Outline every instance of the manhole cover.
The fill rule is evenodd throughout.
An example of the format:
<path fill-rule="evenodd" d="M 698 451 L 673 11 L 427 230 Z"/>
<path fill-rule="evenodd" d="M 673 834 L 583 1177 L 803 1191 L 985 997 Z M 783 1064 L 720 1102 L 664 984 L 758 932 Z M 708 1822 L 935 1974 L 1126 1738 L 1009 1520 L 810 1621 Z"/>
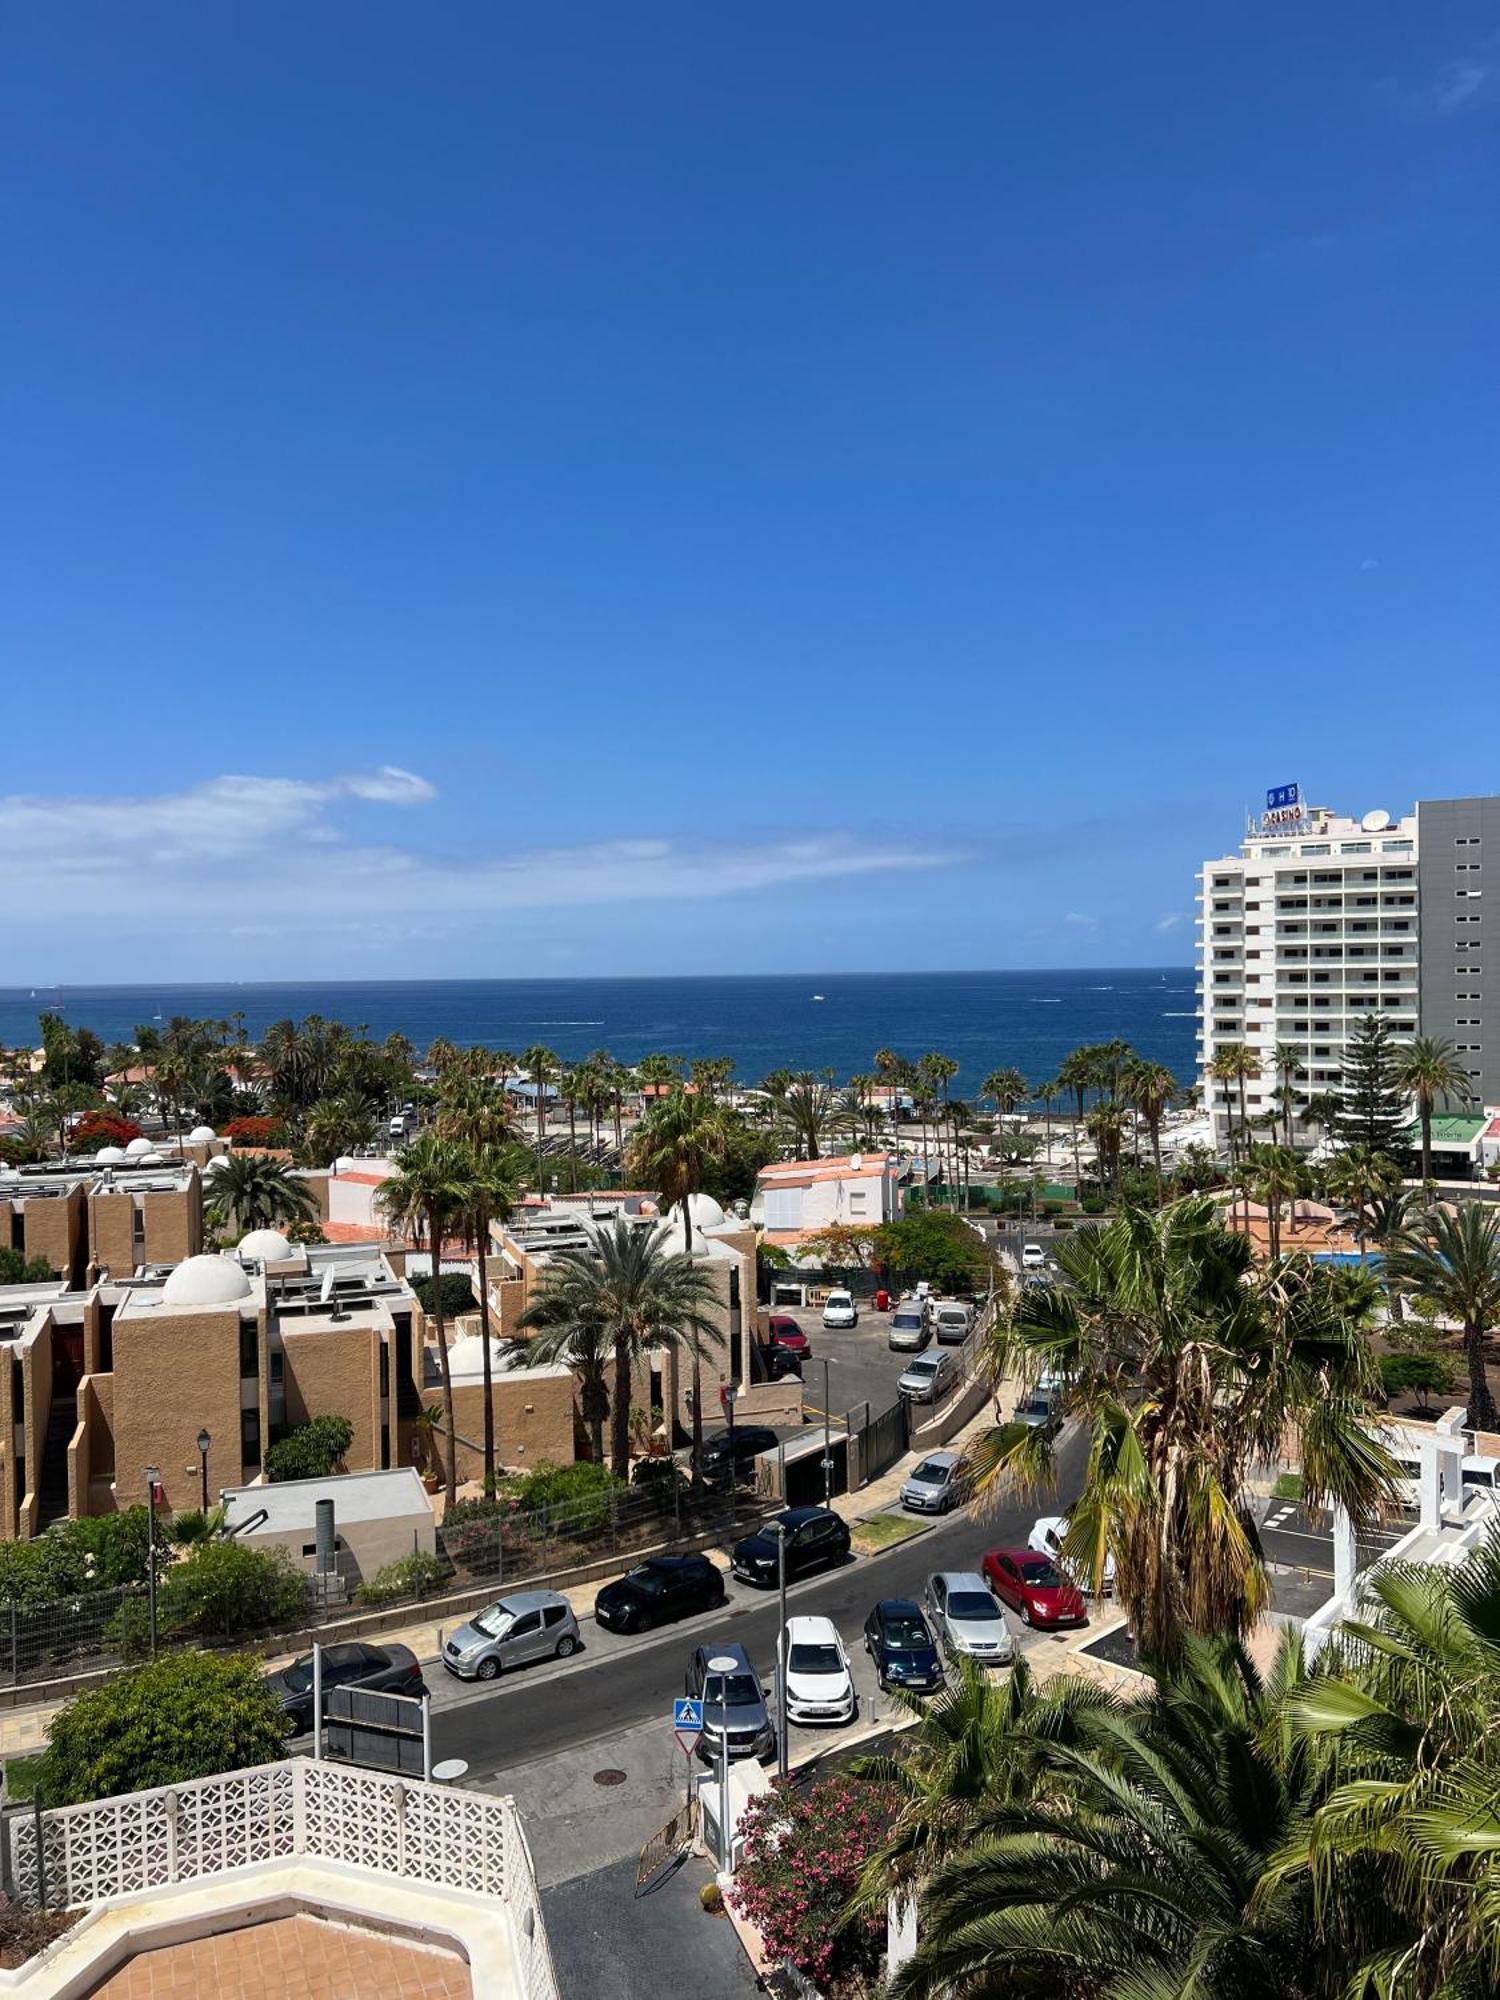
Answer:
<path fill-rule="evenodd" d="M 617 1768 L 610 1767 L 598 1771 L 593 1774 L 593 1782 L 597 1785 L 605 1787 L 611 1787 L 620 1785 L 626 1782 L 627 1772 Z"/>

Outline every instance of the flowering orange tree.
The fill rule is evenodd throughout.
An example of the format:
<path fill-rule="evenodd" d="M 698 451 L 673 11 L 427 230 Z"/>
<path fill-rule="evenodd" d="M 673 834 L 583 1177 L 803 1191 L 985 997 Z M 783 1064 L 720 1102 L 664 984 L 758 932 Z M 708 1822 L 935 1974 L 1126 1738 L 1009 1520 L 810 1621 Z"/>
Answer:
<path fill-rule="evenodd" d="M 881 1840 L 893 1803 L 880 1786 L 835 1776 L 802 1791 L 783 1783 L 749 1801 L 740 1822 L 745 1850 L 730 1897 L 737 1912 L 755 1925 L 773 1962 L 789 1960 L 827 1993 L 846 1976 L 876 1971 L 886 1931 L 883 1912 L 843 1925 L 843 1914 L 868 1859 Z"/>

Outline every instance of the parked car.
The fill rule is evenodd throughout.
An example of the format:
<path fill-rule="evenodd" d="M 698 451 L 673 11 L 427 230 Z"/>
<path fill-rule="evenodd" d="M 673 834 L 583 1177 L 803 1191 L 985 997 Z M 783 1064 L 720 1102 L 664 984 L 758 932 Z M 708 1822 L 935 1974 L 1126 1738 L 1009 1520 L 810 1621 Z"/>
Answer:
<path fill-rule="evenodd" d="M 987 1551 L 981 1563 L 981 1573 L 1000 1602 L 1017 1611 L 1026 1625 L 1047 1629 L 1089 1622 L 1083 1595 L 1049 1558 L 1028 1549 L 1006 1548 Z"/>
<path fill-rule="evenodd" d="M 936 1302 L 932 1316 L 934 1331 L 938 1343 L 945 1345 L 960 1345 L 967 1339 L 973 1321 L 970 1307 L 962 1301 L 946 1299 Z"/>
<path fill-rule="evenodd" d="M 832 1620 L 819 1616 L 790 1617 L 786 1627 L 786 1707 L 789 1720 L 800 1723 L 848 1723 L 857 1715 L 857 1699 L 847 1654 Z"/>
<path fill-rule="evenodd" d="M 1038 1241 L 1028 1241 L 1023 1244 L 1021 1252 L 1021 1264 L 1023 1271 L 1043 1269 L 1047 1261 L 1045 1249 Z"/>
<path fill-rule="evenodd" d="M 757 1350 L 764 1379 L 773 1382 L 788 1376 L 802 1378 L 802 1357 L 782 1347 L 758 1344 Z"/>
<path fill-rule="evenodd" d="M 981 1665 L 1008 1665 L 1014 1658 L 1015 1644 L 1000 1605 L 981 1575 L 962 1572 L 943 1572 L 929 1576 L 924 1601 L 943 1649 L 952 1656 L 968 1656 Z"/>
<path fill-rule="evenodd" d="M 881 1690 L 898 1687 L 919 1693 L 935 1691 L 943 1685 L 943 1671 L 937 1645 L 919 1606 L 911 1599 L 897 1598 L 878 1601 L 868 1616 L 864 1629 L 864 1647 L 874 1663 Z"/>
<path fill-rule="evenodd" d="M 442 1650 L 443 1666 L 460 1679 L 493 1680 L 504 1670 L 545 1658 L 567 1659 L 581 1644 L 576 1618 L 567 1599 L 555 1591 L 535 1590 L 511 1593 L 479 1613 L 449 1636 Z"/>
<path fill-rule="evenodd" d="M 722 1742 L 730 1760 L 768 1754 L 774 1747 L 774 1737 L 764 1692 L 744 1647 L 736 1642 L 721 1641 L 697 1647 L 690 1658 L 684 1685 L 684 1693 L 703 1702 L 702 1728 L 696 1754 L 710 1764 L 718 1758 Z M 732 1670 L 712 1671 L 708 1662 L 722 1658 L 734 1661 Z"/>
<path fill-rule="evenodd" d="M 858 1310 L 852 1294 L 846 1290 L 832 1290 L 827 1294 L 822 1311 L 822 1324 L 827 1329 L 847 1329 L 855 1327 L 858 1321 Z"/>
<path fill-rule="evenodd" d="M 769 1319 L 768 1332 L 768 1345 L 805 1360 L 811 1355 L 811 1344 L 808 1335 L 794 1319 L 784 1314 L 772 1314 Z"/>
<path fill-rule="evenodd" d="M 1069 1525 L 1068 1516 L 1038 1518 L 1030 1532 L 1027 1543 L 1030 1549 L 1053 1560 L 1086 1596 L 1091 1587 L 1088 1578 L 1078 1565 L 1067 1562 L 1063 1556 L 1063 1544 Z M 1115 1580 L 1115 1564 L 1113 1555 L 1106 1554 L 1103 1582 L 1103 1596 L 1113 1595 Z"/>
<path fill-rule="evenodd" d="M 1053 1392 L 1037 1388 L 1025 1395 L 1017 1402 L 1014 1413 L 1014 1420 L 1030 1428 L 1038 1428 L 1050 1422 L 1055 1414 L 1057 1399 Z"/>
<path fill-rule="evenodd" d="M 925 1300 L 909 1297 L 899 1301 L 892 1312 L 889 1329 L 888 1342 L 890 1349 L 900 1351 L 920 1351 L 927 1345 L 930 1333 L 929 1313 Z"/>
<path fill-rule="evenodd" d="M 753 1424 L 735 1424 L 732 1435 L 728 1428 L 714 1432 L 704 1440 L 700 1465 L 705 1477 L 716 1480 L 728 1474 L 732 1455 L 734 1475 L 742 1479 L 752 1471 L 756 1458 L 763 1452 L 776 1450 L 778 1442 L 776 1431 L 768 1426 Z"/>
<path fill-rule="evenodd" d="M 702 1554 L 652 1556 L 598 1592 L 595 1602 L 595 1619 L 602 1628 L 620 1633 L 634 1632 L 723 1605 L 726 1596 L 722 1575 L 714 1563 Z"/>
<path fill-rule="evenodd" d="M 903 1483 L 900 1493 L 901 1504 L 905 1510 L 922 1513 L 945 1513 L 962 1499 L 960 1467 L 962 1463 L 961 1453 L 940 1450 L 926 1456 Z"/>
<path fill-rule="evenodd" d="M 951 1355 L 941 1352 L 917 1356 L 901 1374 L 896 1385 L 898 1394 L 912 1401 L 937 1402 L 955 1386 L 958 1380 L 958 1372 Z"/>
<path fill-rule="evenodd" d="M 419 1697 L 426 1692 L 421 1668 L 412 1650 L 398 1644 L 384 1647 L 351 1642 L 322 1648 L 322 1682 L 325 1693 L 334 1687 L 347 1686 Z M 313 1662 L 311 1654 L 297 1658 L 284 1668 L 266 1676 L 267 1684 L 281 1701 L 288 1737 L 295 1737 L 313 1729 Z"/>
<path fill-rule="evenodd" d="M 831 1510 L 811 1505 L 787 1510 L 753 1534 L 735 1543 L 731 1556 L 732 1573 L 750 1583 L 768 1587 L 778 1584 L 778 1538 L 773 1529 L 777 1521 L 786 1529 L 786 1573 L 789 1580 L 820 1567 L 844 1560 L 850 1549 L 850 1531 L 842 1518 Z"/>

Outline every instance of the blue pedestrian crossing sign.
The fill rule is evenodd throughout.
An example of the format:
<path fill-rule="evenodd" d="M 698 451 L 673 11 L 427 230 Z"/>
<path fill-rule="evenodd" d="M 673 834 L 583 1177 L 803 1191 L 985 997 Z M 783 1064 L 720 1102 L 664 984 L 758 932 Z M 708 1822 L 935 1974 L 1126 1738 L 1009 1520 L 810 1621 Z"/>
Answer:
<path fill-rule="evenodd" d="M 703 1704 L 701 1700 L 692 1698 L 678 1698 L 674 1701 L 673 1724 L 674 1734 L 685 1754 L 691 1754 L 697 1743 L 702 1731 L 703 1721 Z"/>

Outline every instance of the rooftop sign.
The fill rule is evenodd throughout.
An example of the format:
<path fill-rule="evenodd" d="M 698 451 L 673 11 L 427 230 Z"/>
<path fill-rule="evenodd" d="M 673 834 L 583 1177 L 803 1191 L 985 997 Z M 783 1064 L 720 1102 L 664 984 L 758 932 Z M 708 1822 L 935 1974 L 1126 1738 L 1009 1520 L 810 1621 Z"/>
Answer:
<path fill-rule="evenodd" d="M 1261 823 L 1263 832 L 1299 823 L 1304 817 L 1304 807 L 1299 783 L 1267 788 L 1266 804 Z"/>

